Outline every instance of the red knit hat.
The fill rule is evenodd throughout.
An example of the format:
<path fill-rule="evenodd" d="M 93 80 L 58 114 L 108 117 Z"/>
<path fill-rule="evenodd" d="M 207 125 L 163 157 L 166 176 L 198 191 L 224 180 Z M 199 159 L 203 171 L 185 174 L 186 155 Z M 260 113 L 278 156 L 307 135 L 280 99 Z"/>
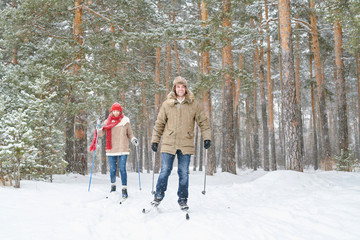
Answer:
<path fill-rule="evenodd" d="M 120 104 L 116 102 L 116 103 L 113 104 L 111 108 L 111 112 L 115 110 L 117 110 L 121 112 L 122 112 L 122 108 Z"/>

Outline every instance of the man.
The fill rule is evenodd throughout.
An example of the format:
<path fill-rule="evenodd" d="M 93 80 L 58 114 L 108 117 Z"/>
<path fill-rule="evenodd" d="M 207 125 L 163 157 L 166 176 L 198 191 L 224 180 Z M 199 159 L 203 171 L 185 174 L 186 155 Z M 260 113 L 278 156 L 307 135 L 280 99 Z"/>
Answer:
<path fill-rule="evenodd" d="M 193 93 L 188 90 L 187 86 L 187 82 L 183 77 L 179 76 L 174 79 L 172 91 L 168 95 L 166 100 L 162 105 L 153 130 L 151 142 L 152 142 L 151 148 L 156 153 L 161 137 L 162 137 L 161 157 L 162 161 L 162 165 L 156 188 L 154 199 L 151 203 L 154 206 L 158 206 L 164 197 L 167 188 L 168 178 L 172 170 L 175 155 L 177 155 L 178 161 L 178 169 L 179 183 L 177 195 L 178 195 L 178 202 L 182 210 L 188 210 L 187 204 L 188 194 L 189 167 L 191 155 L 195 153 L 194 146 L 194 131 L 195 121 L 200 128 L 204 142 L 204 148 L 207 149 L 211 146 L 211 133 L 208 120 L 199 102 L 195 101 Z"/>

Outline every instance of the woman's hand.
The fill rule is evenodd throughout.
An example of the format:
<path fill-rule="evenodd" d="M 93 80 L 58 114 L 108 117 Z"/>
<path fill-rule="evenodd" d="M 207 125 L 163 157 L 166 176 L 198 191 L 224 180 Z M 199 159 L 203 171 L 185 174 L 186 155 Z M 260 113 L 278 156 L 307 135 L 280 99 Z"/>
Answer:
<path fill-rule="evenodd" d="M 132 144 L 137 147 L 139 145 L 138 140 L 137 138 L 133 137 L 131 141 Z"/>

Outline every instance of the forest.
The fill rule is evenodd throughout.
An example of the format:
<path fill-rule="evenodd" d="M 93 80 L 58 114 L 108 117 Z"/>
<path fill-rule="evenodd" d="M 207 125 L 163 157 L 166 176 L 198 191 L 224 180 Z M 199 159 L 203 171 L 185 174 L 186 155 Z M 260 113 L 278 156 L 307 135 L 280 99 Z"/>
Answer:
<path fill-rule="evenodd" d="M 89 150 L 98 119 L 105 120 L 113 103 L 119 101 L 125 115 L 131 119 L 134 134 L 139 140 L 140 169 L 137 169 L 136 150 L 132 148 L 127 168 L 132 171 L 160 172 L 160 153 L 156 152 L 154 168 L 150 141 L 153 127 L 160 107 L 171 89 L 174 78 L 179 75 L 187 79 L 189 87 L 203 106 L 212 130 L 212 143 L 206 160 L 200 131 L 195 127 L 195 141 L 196 153 L 193 157 L 191 168 L 195 171 L 203 171 L 206 163 L 206 174 L 211 175 L 220 170 L 234 174 L 243 169 L 274 171 L 280 169 L 300 171 L 304 169 L 354 171 L 359 169 L 360 149 L 360 61 L 360 0 L 222 0 L 158 0 L 1 0 L 0 6 L 0 185 L 9 182 L 20 188 L 20 179 L 39 179 L 51 181 L 54 174 L 74 173 L 89 174 L 94 153 Z M 106 142 L 104 137 L 99 142 L 94 171 L 106 174 L 108 166 L 105 151 Z"/>

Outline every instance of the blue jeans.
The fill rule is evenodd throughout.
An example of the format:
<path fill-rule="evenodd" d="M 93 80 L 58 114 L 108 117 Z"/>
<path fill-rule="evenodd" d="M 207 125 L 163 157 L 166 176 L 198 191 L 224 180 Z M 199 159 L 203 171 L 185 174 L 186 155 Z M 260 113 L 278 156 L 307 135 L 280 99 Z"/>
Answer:
<path fill-rule="evenodd" d="M 111 183 L 115 183 L 116 181 L 117 162 L 117 161 L 119 157 L 119 168 L 120 172 L 121 180 L 123 186 L 127 186 L 127 176 L 126 167 L 127 155 L 121 155 L 119 156 L 108 156 L 108 158 L 110 169 L 110 177 Z"/>
<path fill-rule="evenodd" d="M 176 154 L 178 158 L 178 169 L 179 183 L 178 190 L 177 194 L 179 198 L 178 202 L 181 200 L 187 202 L 188 194 L 189 171 L 189 167 L 191 155 L 189 154 L 184 154 L 179 150 L 177 150 Z M 170 176 L 173 166 L 175 155 L 167 153 L 162 153 L 162 165 L 161 169 L 157 183 L 156 188 L 155 198 L 161 200 L 165 197 L 165 191 L 167 190 L 168 178 Z"/>

